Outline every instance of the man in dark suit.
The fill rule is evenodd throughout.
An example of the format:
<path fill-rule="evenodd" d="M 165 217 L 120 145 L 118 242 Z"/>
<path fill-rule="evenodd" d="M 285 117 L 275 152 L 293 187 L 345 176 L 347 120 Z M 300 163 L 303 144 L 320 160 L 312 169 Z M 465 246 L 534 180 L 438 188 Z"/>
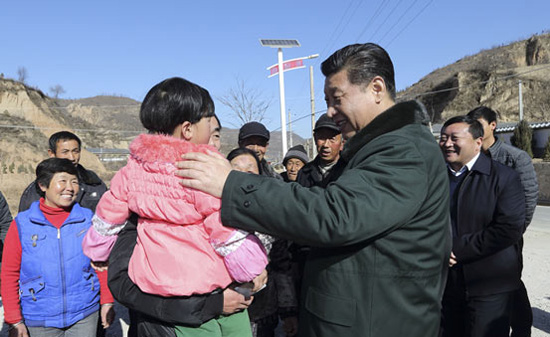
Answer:
<path fill-rule="evenodd" d="M 521 237 L 525 218 L 525 206 L 523 189 L 518 174 L 512 169 L 492 160 L 481 152 L 483 133 L 483 127 L 478 121 L 466 116 L 460 116 L 449 119 L 443 126 L 439 144 L 448 167 L 453 245 L 449 265 L 449 272 L 443 300 L 441 333 L 443 337 L 465 336 L 478 337 L 508 337 L 510 328 L 510 316 L 514 291 L 520 287 L 518 241 Z"/>

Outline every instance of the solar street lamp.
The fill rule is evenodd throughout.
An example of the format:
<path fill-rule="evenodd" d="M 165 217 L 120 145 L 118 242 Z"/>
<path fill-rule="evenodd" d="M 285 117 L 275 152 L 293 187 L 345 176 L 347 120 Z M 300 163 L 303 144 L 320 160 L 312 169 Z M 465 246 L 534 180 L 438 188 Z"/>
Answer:
<path fill-rule="evenodd" d="M 261 45 L 265 47 L 278 48 L 278 68 L 279 82 L 280 104 L 281 127 L 282 139 L 282 155 L 284 156 L 287 150 L 286 120 L 285 109 L 284 78 L 283 55 L 282 48 L 300 47 L 300 43 L 296 40 L 265 39 L 260 39 Z"/>

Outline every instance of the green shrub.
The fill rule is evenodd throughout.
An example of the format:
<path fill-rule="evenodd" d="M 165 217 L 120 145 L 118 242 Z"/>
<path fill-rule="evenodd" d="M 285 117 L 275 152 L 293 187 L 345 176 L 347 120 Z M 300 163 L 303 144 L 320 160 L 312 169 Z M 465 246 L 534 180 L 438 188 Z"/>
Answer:
<path fill-rule="evenodd" d="M 543 155 L 543 161 L 550 161 L 550 137 L 549 137 L 547 142 L 545 148 Z"/>
<path fill-rule="evenodd" d="M 521 120 L 516 126 L 514 130 L 513 135 L 511 138 L 511 143 L 518 148 L 523 150 L 528 153 L 531 158 L 533 158 L 532 143 L 532 138 L 533 132 L 531 128 L 526 120 Z"/>

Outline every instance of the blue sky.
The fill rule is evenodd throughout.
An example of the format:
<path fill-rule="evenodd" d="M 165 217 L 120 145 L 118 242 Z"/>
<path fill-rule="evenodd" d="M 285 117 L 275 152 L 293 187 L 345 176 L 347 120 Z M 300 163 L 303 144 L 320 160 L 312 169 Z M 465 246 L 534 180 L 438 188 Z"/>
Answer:
<path fill-rule="evenodd" d="M 264 97 L 272 100 L 265 123 L 271 131 L 280 128 L 278 82 L 277 77 L 267 78 L 267 67 L 277 62 L 276 49 L 262 47 L 258 40 L 264 38 L 300 40 L 301 48 L 284 49 L 284 60 L 320 53 L 320 58 L 305 63 L 315 67 L 314 80 L 317 111 L 324 110 L 323 77 L 319 70 L 320 63 L 334 51 L 350 43 L 377 42 L 388 51 L 394 62 L 398 90 L 410 86 L 432 71 L 479 51 L 515 41 L 549 29 L 550 0 L 464 0 L 460 1 L 436 0 L 244 1 L 115 1 L 4 1 L 0 11 L 0 70 L 6 77 L 17 78 L 17 67 L 25 67 L 28 72 L 27 83 L 48 92 L 51 86 L 59 84 L 67 91 L 61 98 L 81 98 L 104 94 L 122 95 L 141 101 L 151 86 L 168 77 L 182 76 L 207 88 L 214 98 L 222 96 L 236 84 L 236 78 L 244 80 L 247 86 L 259 90 Z M 309 114 L 309 69 L 299 69 L 285 73 L 286 106 L 294 120 Z M 293 129 L 306 138 L 309 134 L 309 117 L 293 123 Z M 231 118 L 227 108 L 216 100 L 216 108 L 223 124 L 230 127 Z"/>

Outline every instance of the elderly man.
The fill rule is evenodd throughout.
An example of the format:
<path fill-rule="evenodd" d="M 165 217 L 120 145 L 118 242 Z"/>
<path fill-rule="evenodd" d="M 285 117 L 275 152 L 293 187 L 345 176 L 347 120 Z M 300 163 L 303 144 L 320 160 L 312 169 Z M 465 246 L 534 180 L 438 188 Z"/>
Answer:
<path fill-rule="evenodd" d="M 222 156 L 195 153 L 185 155 L 179 164 L 183 185 L 200 189 L 222 198 L 221 214 L 224 225 L 268 233 L 313 247 L 306 263 L 300 317 L 299 336 L 405 336 L 414 337 L 437 336 L 440 322 L 440 302 L 450 249 L 448 215 L 449 195 L 444 163 L 436 143 L 427 126 L 428 118 L 423 106 L 413 101 L 395 104 L 395 89 L 393 65 L 387 52 L 375 43 L 349 45 L 336 52 L 322 63 L 322 70 L 325 76 L 325 96 L 328 112 L 348 140 L 341 155 L 347 166 L 339 177 L 325 188 L 309 188 L 234 171 Z"/>
<path fill-rule="evenodd" d="M 512 169 L 490 159 L 481 152 L 483 133 L 483 127 L 478 121 L 466 116 L 458 116 L 448 120 L 443 126 L 439 143 L 447 164 L 451 199 L 451 218 L 453 238 L 453 246 L 449 263 L 450 269 L 443 300 L 442 336 L 508 337 L 510 329 L 510 316 L 514 291 L 519 288 L 519 252 L 516 244 L 521 237 L 525 218 L 525 204 L 523 191 L 518 174 Z"/>
<path fill-rule="evenodd" d="M 302 168 L 298 174 L 297 182 L 301 185 L 307 187 L 316 186 L 325 187 L 331 181 L 340 175 L 345 165 L 343 161 L 339 163 L 340 153 L 344 144 L 341 132 L 339 128 L 327 114 L 323 114 L 315 124 L 314 133 L 314 138 L 318 154 L 313 161 L 309 162 Z"/>
<path fill-rule="evenodd" d="M 101 197 L 107 190 L 107 188 L 103 181 L 93 171 L 85 169 L 82 165 L 79 164 L 81 151 L 81 140 L 73 133 L 66 131 L 60 131 L 52 135 L 49 140 L 49 146 L 48 153 L 49 157 L 63 158 L 68 159 L 77 167 L 80 189 L 76 201 L 83 207 L 90 209 L 94 211 Z M 25 190 L 21 197 L 19 205 L 19 212 L 27 210 L 33 202 L 39 200 L 40 196 L 37 189 L 37 182 L 32 182 Z"/>

